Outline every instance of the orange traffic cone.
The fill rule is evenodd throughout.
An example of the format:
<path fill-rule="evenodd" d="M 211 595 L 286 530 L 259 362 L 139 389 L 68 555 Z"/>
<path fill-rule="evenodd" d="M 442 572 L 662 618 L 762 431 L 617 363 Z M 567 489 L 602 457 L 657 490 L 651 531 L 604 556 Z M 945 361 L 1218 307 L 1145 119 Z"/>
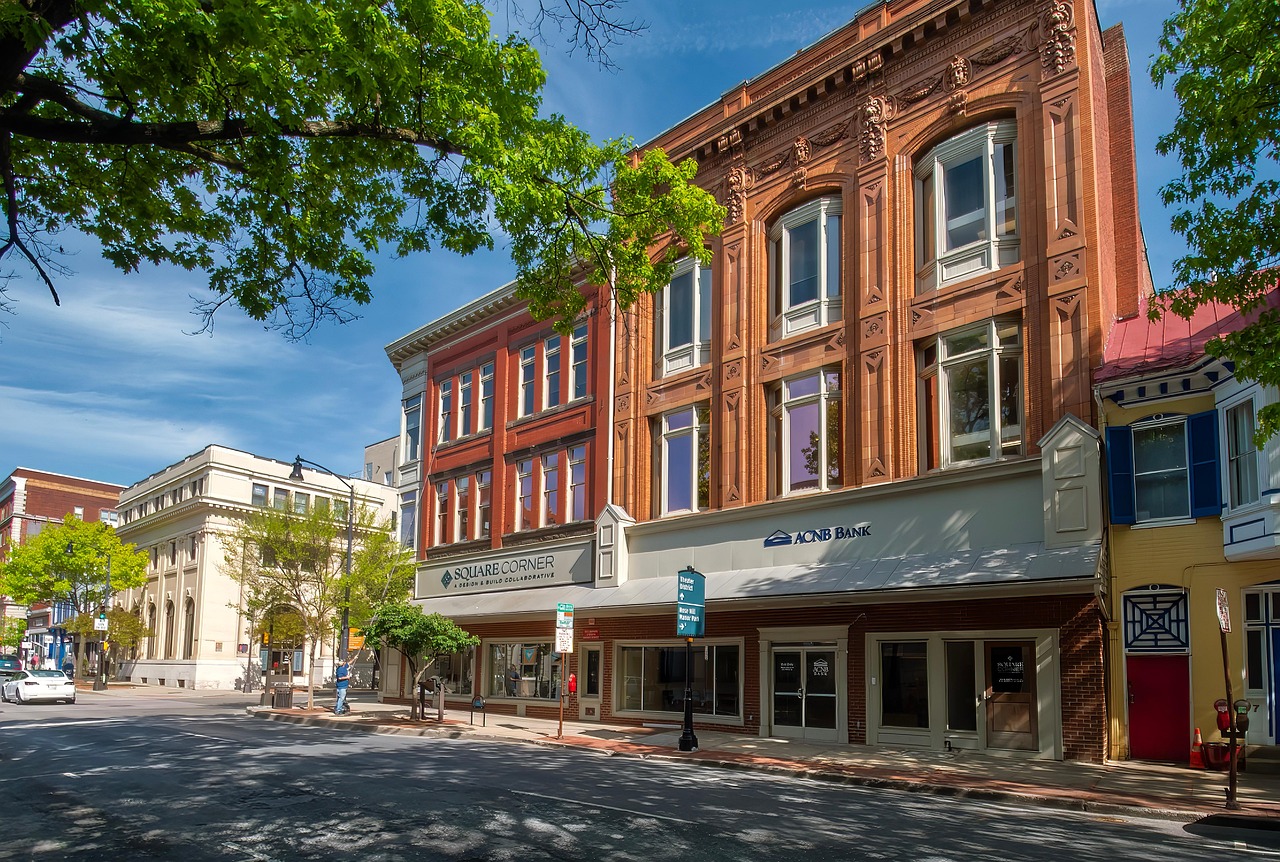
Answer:
<path fill-rule="evenodd" d="M 1202 753 L 1202 748 L 1203 744 L 1201 730 L 1197 727 L 1195 731 L 1194 739 L 1190 754 L 1190 768 L 1197 769 L 1205 769 L 1206 767 Z"/>

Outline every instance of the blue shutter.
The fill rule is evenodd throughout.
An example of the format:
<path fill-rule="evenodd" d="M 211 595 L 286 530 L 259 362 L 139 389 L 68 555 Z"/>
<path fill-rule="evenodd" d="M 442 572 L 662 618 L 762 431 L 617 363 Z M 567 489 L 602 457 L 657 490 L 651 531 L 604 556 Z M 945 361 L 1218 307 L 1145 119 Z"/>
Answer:
<path fill-rule="evenodd" d="M 1132 432 L 1128 426 L 1106 428 L 1108 484 L 1110 501 L 1110 519 L 1113 524 L 1134 524 L 1136 520 L 1136 510 L 1133 477 L 1133 455 Z"/>
<path fill-rule="evenodd" d="M 1190 461 L 1190 475 L 1191 513 L 1193 517 L 1220 516 L 1222 508 L 1220 485 L 1218 428 L 1218 414 L 1213 410 L 1189 416 L 1187 420 L 1187 432 Z"/>

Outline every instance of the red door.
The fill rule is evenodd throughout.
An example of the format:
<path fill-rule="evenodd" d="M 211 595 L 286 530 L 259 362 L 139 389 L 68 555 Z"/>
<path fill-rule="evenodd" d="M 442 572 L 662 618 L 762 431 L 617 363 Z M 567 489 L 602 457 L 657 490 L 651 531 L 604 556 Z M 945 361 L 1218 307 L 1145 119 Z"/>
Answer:
<path fill-rule="evenodd" d="M 1189 759 L 1193 730 L 1190 726 L 1189 657 L 1181 655 L 1129 655 L 1126 662 L 1128 690 L 1128 705 L 1130 757 L 1134 759 L 1185 762 Z"/>

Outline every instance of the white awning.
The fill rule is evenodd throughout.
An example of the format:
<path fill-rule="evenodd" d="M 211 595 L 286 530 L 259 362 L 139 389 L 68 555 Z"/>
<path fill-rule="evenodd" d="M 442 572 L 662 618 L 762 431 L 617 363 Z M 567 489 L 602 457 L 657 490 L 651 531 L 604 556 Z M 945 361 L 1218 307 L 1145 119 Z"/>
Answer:
<path fill-rule="evenodd" d="M 869 602 L 881 596 L 909 591 L 953 590 L 974 587 L 1041 588 L 1054 583 L 1077 582 L 1082 591 L 1093 590 L 1101 552 L 1101 545 L 1049 550 L 1041 542 L 991 549 L 915 555 L 841 563 L 705 572 L 707 606 L 782 598 L 843 598 Z M 675 605 L 676 573 L 668 576 L 630 580 L 621 586 L 570 585 L 434 598 L 419 601 L 425 610 L 454 618 L 505 616 L 553 611 L 558 603 L 572 603 L 578 612 L 645 609 L 654 610 Z"/>

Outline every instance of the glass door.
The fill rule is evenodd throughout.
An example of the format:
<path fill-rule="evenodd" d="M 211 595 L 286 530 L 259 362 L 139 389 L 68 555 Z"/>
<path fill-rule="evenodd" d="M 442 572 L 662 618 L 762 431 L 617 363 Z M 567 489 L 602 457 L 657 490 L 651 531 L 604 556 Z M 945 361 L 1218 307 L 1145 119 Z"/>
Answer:
<path fill-rule="evenodd" d="M 834 648 L 805 648 L 779 648 L 773 651 L 772 674 L 772 730 L 776 735 L 813 740 L 836 741 L 838 698 L 836 652 Z"/>
<path fill-rule="evenodd" d="M 577 685 L 578 689 L 579 719 L 585 721 L 600 721 L 601 699 L 602 650 L 599 644 L 589 645 L 583 644 L 579 656 Z"/>
<path fill-rule="evenodd" d="M 987 720 L 987 747 L 997 749 L 1038 750 L 1037 707 L 1035 676 L 1035 642 L 989 642 L 985 644 Z"/>

